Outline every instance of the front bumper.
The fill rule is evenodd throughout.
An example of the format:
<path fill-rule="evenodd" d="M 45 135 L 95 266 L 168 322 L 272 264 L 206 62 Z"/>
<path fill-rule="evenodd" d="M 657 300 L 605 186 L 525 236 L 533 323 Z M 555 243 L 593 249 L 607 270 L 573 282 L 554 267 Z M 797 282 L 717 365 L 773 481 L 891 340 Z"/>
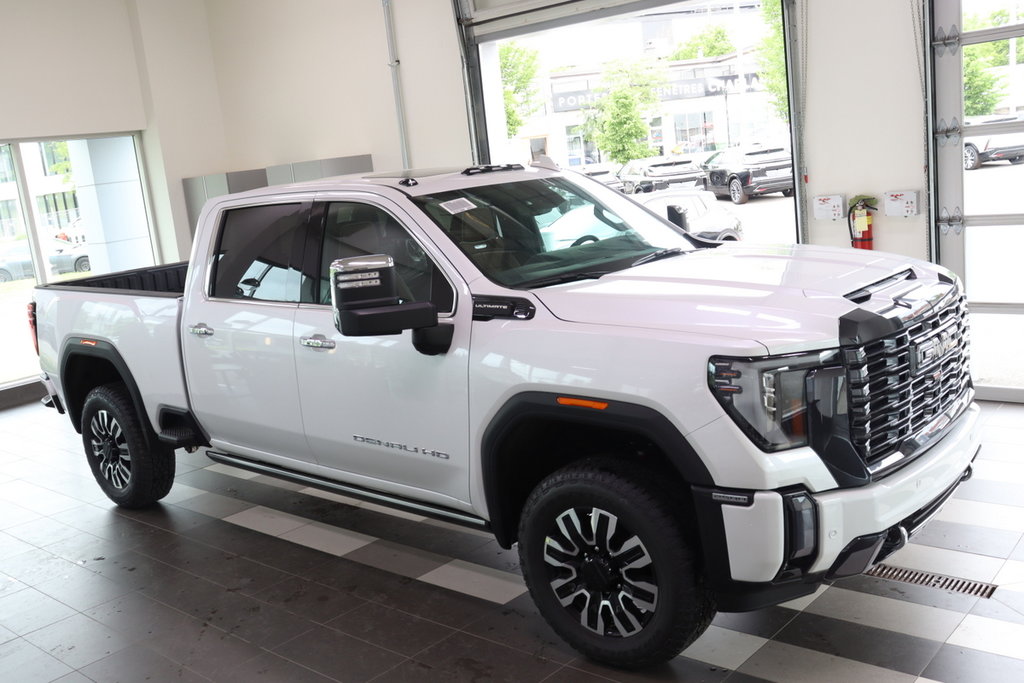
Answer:
<path fill-rule="evenodd" d="M 795 491 L 743 491 L 694 487 L 694 499 L 700 523 L 708 582 L 722 611 L 744 611 L 763 607 L 813 592 L 820 583 L 860 573 L 898 549 L 932 517 L 970 474 L 972 463 L 980 447 L 979 408 L 972 404 L 948 429 L 944 437 L 912 463 L 882 479 L 860 487 L 836 489 L 820 493 L 805 493 L 813 502 L 814 553 L 794 562 L 795 524 L 784 503 Z"/>

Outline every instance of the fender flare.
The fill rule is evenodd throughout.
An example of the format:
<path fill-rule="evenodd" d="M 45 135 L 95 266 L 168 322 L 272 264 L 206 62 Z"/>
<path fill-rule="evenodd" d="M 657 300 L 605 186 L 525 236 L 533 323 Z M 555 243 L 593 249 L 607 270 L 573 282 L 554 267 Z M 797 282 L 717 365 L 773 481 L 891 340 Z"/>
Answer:
<path fill-rule="evenodd" d="M 70 335 L 64 342 L 60 353 L 59 370 L 67 412 L 76 431 L 82 432 L 81 419 L 84 402 L 74 402 L 69 399 L 68 366 L 73 359 L 84 357 L 101 359 L 110 363 L 123 381 L 128 391 L 145 436 L 148 448 L 154 448 L 157 438 L 155 431 L 145 410 L 145 404 L 137 384 L 127 364 L 114 346 L 107 341 Z"/>
<path fill-rule="evenodd" d="M 653 408 L 622 401 L 607 401 L 607 407 L 601 410 L 558 404 L 558 398 L 582 398 L 593 401 L 595 397 L 576 397 L 563 393 L 529 391 L 512 396 L 497 412 L 484 431 L 481 447 L 481 473 L 488 513 L 492 528 L 499 543 L 504 547 L 510 547 L 515 533 L 510 531 L 510 512 L 503 503 L 502 489 L 507 465 L 500 462 L 501 444 L 521 425 L 528 421 L 548 419 L 559 422 L 639 433 L 647 438 L 666 454 L 669 461 L 689 485 L 713 486 L 714 482 L 704 462 L 677 428 L 662 414 Z"/>

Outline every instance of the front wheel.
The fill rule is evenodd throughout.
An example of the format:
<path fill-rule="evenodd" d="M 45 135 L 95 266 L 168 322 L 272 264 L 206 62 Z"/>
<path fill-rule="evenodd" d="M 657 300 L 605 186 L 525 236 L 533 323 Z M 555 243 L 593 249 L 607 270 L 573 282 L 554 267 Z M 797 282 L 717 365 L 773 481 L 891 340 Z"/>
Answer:
<path fill-rule="evenodd" d="M 1013 165 L 1018 165 L 1022 163 L 1024 163 L 1024 156 L 1019 156 L 1009 159 L 1009 163 Z"/>
<path fill-rule="evenodd" d="M 88 256 L 81 256 L 76 259 L 74 263 L 74 270 L 77 272 L 87 272 L 91 270 L 90 260 Z"/>
<path fill-rule="evenodd" d="M 175 464 L 173 449 L 153 439 L 154 447 L 149 447 L 133 404 L 124 384 L 119 382 L 94 388 L 86 397 L 82 415 L 82 430 L 83 442 L 90 468 L 96 480 L 107 497 L 121 507 L 138 508 L 150 505 L 163 498 L 169 491 L 174 480 Z"/>
<path fill-rule="evenodd" d="M 592 459 L 559 470 L 541 482 L 531 494 L 522 513 L 519 534 L 519 551 L 524 578 L 536 605 L 553 629 L 574 648 L 594 660 L 617 667 L 639 668 L 670 660 L 705 631 L 715 613 L 713 603 L 698 574 L 696 553 L 682 526 L 678 506 L 654 476 L 611 459 Z"/>
<path fill-rule="evenodd" d="M 738 178 L 732 178 L 729 183 L 729 192 L 730 198 L 734 204 L 745 204 L 749 198 L 744 189 L 742 184 Z"/>

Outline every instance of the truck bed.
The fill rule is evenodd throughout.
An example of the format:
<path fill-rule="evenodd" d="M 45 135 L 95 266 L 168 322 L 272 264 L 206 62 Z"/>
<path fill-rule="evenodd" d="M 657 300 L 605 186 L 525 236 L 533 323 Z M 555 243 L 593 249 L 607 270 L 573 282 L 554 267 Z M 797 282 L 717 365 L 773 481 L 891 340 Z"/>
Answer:
<path fill-rule="evenodd" d="M 83 278 L 64 283 L 57 283 L 41 286 L 41 288 L 100 288 L 122 290 L 126 292 L 172 294 L 178 296 L 183 295 L 188 265 L 188 260 L 176 263 L 160 266 L 142 268 Z"/>
<path fill-rule="evenodd" d="M 35 287 L 34 297 L 38 319 L 38 338 L 41 369 L 54 381 L 62 401 L 67 406 L 67 392 L 62 383 L 62 363 L 70 351 L 85 343 L 94 357 L 106 348 L 111 351 L 102 357 L 121 367 L 131 376 L 124 380 L 137 383 L 139 395 L 145 397 L 144 410 L 155 428 L 161 408 L 184 409 L 188 407 L 182 368 L 179 336 L 181 307 L 188 262 L 118 272 Z"/>

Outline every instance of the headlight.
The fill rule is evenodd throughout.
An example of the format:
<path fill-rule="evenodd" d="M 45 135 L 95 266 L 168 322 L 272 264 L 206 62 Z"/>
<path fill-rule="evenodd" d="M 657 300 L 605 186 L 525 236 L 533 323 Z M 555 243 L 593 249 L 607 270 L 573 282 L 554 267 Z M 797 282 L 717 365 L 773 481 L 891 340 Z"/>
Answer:
<path fill-rule="evenodd" d="M 839 350 L 762 358 L 738 358 L 715 356 L 709 360 L 708 370 L 710 388 L 725 410 L 743 431 L 763 450 L 771 452 L 808 445 L 809 439 L 807 381 L 810 373 L 827 365 L 836 365 L 839 361 Z"/>

